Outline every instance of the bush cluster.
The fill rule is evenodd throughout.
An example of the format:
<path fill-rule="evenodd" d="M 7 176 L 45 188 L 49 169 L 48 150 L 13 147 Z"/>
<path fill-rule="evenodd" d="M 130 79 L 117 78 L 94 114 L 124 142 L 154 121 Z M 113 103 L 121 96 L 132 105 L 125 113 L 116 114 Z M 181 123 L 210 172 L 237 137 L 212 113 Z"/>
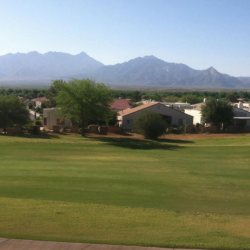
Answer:
<path fill-rule="evenodd" d="M 138 132 L 144 136 L 144 138 L 149 139 L 157 139 L 158 137 L 166 132 L 167 124 L 162 118 L 161 116 L 152 111 L 145 111 L 135 119 L 135 123 L 134 124 Z"/>

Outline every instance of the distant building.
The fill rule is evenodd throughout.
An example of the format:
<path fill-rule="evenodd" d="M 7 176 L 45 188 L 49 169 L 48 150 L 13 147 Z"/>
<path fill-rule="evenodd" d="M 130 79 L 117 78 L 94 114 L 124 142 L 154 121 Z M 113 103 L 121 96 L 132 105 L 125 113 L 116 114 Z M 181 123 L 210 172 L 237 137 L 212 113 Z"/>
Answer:
<path fill-rule="evenodd" d="M 201 111 L 202 107 L 205 103 L 206 102 L 201 102 L 203 103 L 200 103 L 192 105 L 192 109 L 185 109 L 184 112 L 189 115 L 193 116 L 193 123 L 196 124 L 198 123 L 201 124 Z"/>
<path fill-rule="evenodd" d="M 164 105 L 171 108 L 184 112 L 185 109 L 191 109 L 192 107 L 193 106 L 189 103 L 185 103 L 173 102 L 160 102 Z"/>
<path fill-rule="evenodd" d="M 35 104 L 35 108 L 39 108 L 37 107 L 41 108 L 43 102 L 47 101 L 47 98 L 45 97 L 38 97 L 40 98 L 35 98 L 30 101 L 33 101 Z"/>
<path fill-rule="evenodd" d="M 178 126 L 183 126 L 187 124 L 193 124 L 193 117 L 180 111 L 166 106 L 161 103 L 157 102 L 152 102 L 130 109 L 126 109 L 122 111 L 118 112 L 118 117 L 119 125 L 122 129 L 127 130 L 132 130 L 134 121 L 138 115 L 142 114 L 145 110 L 149 110 L 153 111 L 158 114 L 171 126 L 175 125 Z"/>
<path fill-rule="evenodd" d="M 110 109 L 113 111 L 119 111 L 127 109 L 129 109 L 133 106 L 131 106 L 131 101 L 126 99 L 122 99 L 120 97 L 119 99 L 115 99 L 113 103 L 110 104 Z"/>
<path fill-rule="evenodd" d="M 236 104 L 238 105 L 232 104 L 234 115 L 234 125 L 235 127 L 239 127 L 250 126 L 250 109 L 248 108 L 244 108 L 242 101 Z M 185 109 L 185 113 L 193 116 L 194 118 L 193 120 L 194 124 L 200 123 L 198 124 L 201 124 L 202 123 L 201 118 L 202 118 L 201 113 L 202 107 L 205 103 L 206 102 L 201 102 L 203 103 L 194 104 L 192 109 Z"/>
<path fill-rule="evenodd" d="M 52 130 L 53 128 L 53 126 L 60 126 L 60 128 L 67 127 L 65 128 L 69 128 L 72 126 L 72 122 L 70 120 L 66 119 L 62 119 L 60 118 L 59 109 L 57 108 L 45 108 L 47 109 L 43 109 L 43 120 L 44 128 L 47 129 Z"/>
<path fill-rule="evenodd" d="M 35 102 L 31 100 L 21 96 L 18 96 L 18 99 L 22 101 L 29 107 L 31 106 L 33 108 L 35 104 Z"/>

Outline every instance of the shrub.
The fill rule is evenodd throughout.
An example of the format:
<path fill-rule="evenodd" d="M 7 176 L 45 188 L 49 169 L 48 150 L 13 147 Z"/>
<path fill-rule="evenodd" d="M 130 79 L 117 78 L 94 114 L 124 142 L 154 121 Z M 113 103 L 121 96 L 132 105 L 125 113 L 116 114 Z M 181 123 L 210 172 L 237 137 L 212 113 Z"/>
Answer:
<path fill-rule="evenodd" d="M 152 111 L 145 111 L 135 119 L 134 124 L 138 132 L 144 136 L 144 138 L 149 139 L 156 139 L 161 135 L 165 133 L 167 126 L 167 124 L 159 115 Z"/>
<path fill-rule="evenodd" d="M 117 119 L 118 113 L 115 111 L 110 111 L 110 112 L 107 116 L 105 120 L 106 124 L 106 125 L 113 126 L 117 123 Z"/>
<path fill-rule="evenodd" d="M 31 132 L 33 135 L 38 135 L 40 131 L 40 128 L 36 126 L 33 126 Z"/>
<path fill-rule="evenodd" d="M 184 127 L 182 126 L 179 127 L 179 132 L 182 133 L 184 133 Z"/>
<path fill-rule="evenodd" d="M 42 125 L 40 120 L 35 120 L 35 123 L 37 126 L 41 126 Z"/>
<path fill-rule="evenodd" d="M 180 133 L 179 129 L 175 127 L 173 130 L 173 134 L 179 134 Z"/>
<path fill-rule="evenodd" d="M 31 131 L 33 127 L 33 124 L 31 122 L 26 124 L 23 126 L 23 129 Z"/>
<path fill-rule="evenodd" d="M 196 132 L 198 132 L 198 133 L 202 131 L 202 124 L 196 123 L 195 128 Z"/>

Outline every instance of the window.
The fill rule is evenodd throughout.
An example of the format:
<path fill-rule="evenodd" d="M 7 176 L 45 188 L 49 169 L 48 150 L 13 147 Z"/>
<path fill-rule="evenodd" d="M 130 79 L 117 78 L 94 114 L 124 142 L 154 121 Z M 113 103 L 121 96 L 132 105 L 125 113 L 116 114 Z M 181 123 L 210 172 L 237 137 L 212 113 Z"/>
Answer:
<path fill-rule="evenodd" d="M 130 124 L 130 120 L 127 120 L 127 124 Z"/>
<path fill-rule="evenodd" d="M 63 119 L 64 120 L 58 119 L 57 120 L 57 125 L 65 125 L 65 120 Z"/>
<path fill-rule="evenodd" d="M 44 126 L 48 125 L 47 124 L 47 118 L 44 117 Z"/>
<path fill-rule="evenodd" d="M 181 126 L 185 126 L 187 123 L 186 119 L 180 118 L 178 122 L 178 125 Z"/>

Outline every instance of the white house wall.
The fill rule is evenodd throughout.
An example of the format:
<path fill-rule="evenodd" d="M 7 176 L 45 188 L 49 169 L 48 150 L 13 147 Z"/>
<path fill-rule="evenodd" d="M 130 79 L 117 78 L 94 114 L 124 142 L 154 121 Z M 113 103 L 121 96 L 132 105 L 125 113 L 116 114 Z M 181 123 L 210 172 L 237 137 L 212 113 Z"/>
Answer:
<path fill-rule="evenodd" d="M 200 125 L 201 121 L 201 111 L 192 109 L 185 109 L 185 113 L 189 115 L 193 116 L 193 124 L 197 125 L 195 124 L 199 123 Z"/>
<path fill-rule="evenodd" d="M 44 128 L 47 129 L 52 130 L 53 128 L 53 126 L 57 126 L 57 119 L 60 119 L 60 115 L 58 109 L 54 108 L 50 108 L 52 109 L 43 109 L 43 118 L 47 118 L 47 125 L 44 125 Z M 65 119 L 65 124 L 63 125 L 58 125 L 61 127 L 63 127 L 70 128 L 72 125 L 71 121 L 67 119 Z"/>
<path fill-rule="evenodd" d="M 190 115 L 194 117 L 193 122 L 195 123 L 193 124 L 200 123 L 201 123 L 201 111 L 192 109 L 185 109 L 185 113 Z M 250 117 L 250 112 L 246 111 L 245 110 L 234 107 L 233 108 L 234 116 L 237 117 Z M 250 120 L 248 120 L 247 123 L 248 126 L 250 126 Z"/>

